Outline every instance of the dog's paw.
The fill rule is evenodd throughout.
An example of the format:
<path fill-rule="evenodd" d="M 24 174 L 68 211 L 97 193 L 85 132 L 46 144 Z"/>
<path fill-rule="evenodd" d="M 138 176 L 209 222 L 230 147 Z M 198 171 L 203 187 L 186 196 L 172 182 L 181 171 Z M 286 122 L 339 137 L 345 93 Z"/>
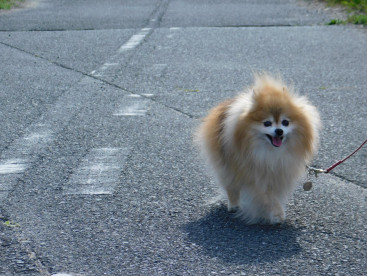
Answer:
<path fill-rule="evenodd" d="M 277 208 L 276 210 L 272 210 L 269 214 L 269 223 L 272 224 L 279 224 L 284 222 L 285 220 L 285 213 L 283 209 L 281 208 Z"/>
<path fill-rule="evenodd" d="M 229 203 L 228 202 L 227 208 L 228 212 L 234 213 L 238 211 L 239 210 L 239 206 L 237 205 L 233 205 Z"/>
<path fill-rule="evenodd" d="M 236 213 L 240 210 L 239 206 L 228 206 L 227 208 L 228 212 L 232 213 Z"/>

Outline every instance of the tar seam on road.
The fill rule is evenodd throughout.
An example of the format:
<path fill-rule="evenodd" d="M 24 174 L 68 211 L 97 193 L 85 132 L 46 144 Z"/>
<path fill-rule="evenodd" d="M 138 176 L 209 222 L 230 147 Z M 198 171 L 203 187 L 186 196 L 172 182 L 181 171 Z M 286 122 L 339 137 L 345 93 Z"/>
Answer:
<path fill-rule="evenodd" d="M 151 97 L 147 97 L 145 93 L 142 94 L 128 89 L 126 88 L 104 79 L 99 76 L 95 75 L 91 73 L 87 73 L 60 63 L 49 59 L 38 55 L 27 51 L 18 47 L 2 42 L 0 42 L 3 45 L 19 51 L 25 53 L 29 55 L 48 62 L 57 66 L 64 69 L 69 70 L 73 72 L 81 74 L 83 76 L 92 78 L 110 86 L 123 91 L 130 94 L 135 94 L 148 99 L 156 103 L 157 104 L 174 111 L 179 113 L 184 116 L 193 119 L 199 119 L 199 117 L 190 114 L 181 110 L 158 101 L 155 99 Z M 95 70 L 91 72 L 95 72 Z"/>

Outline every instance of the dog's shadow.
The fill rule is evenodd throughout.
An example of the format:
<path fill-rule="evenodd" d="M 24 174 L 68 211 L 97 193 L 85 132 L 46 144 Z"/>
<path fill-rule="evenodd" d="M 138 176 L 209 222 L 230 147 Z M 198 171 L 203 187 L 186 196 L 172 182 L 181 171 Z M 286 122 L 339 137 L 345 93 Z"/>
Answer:
<path fill-rule="evenodd" d="M 298 228 L 287 222 L 281 225 L 247 225 L 242 221 L 229 213 L 224 205 L 217 205 L 212 207 L 209 213 L 204 217 L 196 221 L 191 222 L 183 226 L 184 230 L 187 234 L 188 241 L 200 246 L 204 251 L 204 253 L 212 257 L 219 258 L 228 263 L 245 264 L 268 262 L 272 262 L 289 258 L 300 253 L 301 249 L 297 239 L 302 229 Z"/>

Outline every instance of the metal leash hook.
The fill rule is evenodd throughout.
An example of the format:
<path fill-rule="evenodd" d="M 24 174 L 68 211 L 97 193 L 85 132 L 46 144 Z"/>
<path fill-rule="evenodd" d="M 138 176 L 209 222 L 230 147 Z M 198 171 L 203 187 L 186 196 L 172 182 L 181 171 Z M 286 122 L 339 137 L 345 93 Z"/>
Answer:
<path fill-rule="evenodd" d="M 322 169 L 318 169 L 313 167 L 307 166 L 306 165 L 307 172 L 308 170 L 308 175 L 313 176 L 315 176 L 317 178 L 319 174 L 324 173 L 326 173 L 326 171 Z"/>
<path fill-rule="evenodd" d="M 307 173 L 308 171 L 307 178 L 307 183 L 306 181 L 303 185 L 304 190 L 307 191 L 311 190 L 312 188 L 312 182 L 308 180 L 310 176 L 314 176 L 317 178 L 319 174 L 323 173 L 327 174 L 336 167 L 343 163 L 358 151 L 367 143 L 367 138 L 358 148 L 346 157 L 343 159 L 338 161 L 334 164 L 325 170 L 321 169 L 314 168 L 306 165 Z"/>
<path fill-rule="evenodd" d="M 308 166 L 306 166 L 307 172 L 307 180 L 303 185 L 303 187 L 304 191 L 308 191 L 312 189 L 313 184 L 312 181 L 309 180 L 310 176 L 315 176 L 317 178 L 319 174 L 324 173 L 326 173 L 326 171 L 322 169 L 319 169 Z"/>

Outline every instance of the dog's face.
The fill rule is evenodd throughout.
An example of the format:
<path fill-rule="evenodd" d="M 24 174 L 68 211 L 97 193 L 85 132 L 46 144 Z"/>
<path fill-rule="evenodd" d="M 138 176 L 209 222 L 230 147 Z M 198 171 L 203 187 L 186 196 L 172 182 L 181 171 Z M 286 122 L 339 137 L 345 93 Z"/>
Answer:
<path fill-rule="evenodd" d="M 239 148 L 245 151 L 259 152 L 266 151 L 270 153 L 277 152 L 281 154 L 286 150 L 289 154 L 291 152 L 300 156 L 305 156 L 312 151 L 313 143 L 316 134 L 314 130 L 316 126 L 311 126 L 312 122 L 318 119 L 312 120 L 312 116 L 318 118 L 317 112 L 313 109 L 308 108 L 305 101 L 297 99 L 283 87 L 274 86 L 270 85 L 258 87 L 253 90 L 249 112 L 243 113 L 236 128 L 234 139 Z"/>
<path fill-rule="evenodd" d="M 261 132 L 262 138 L 268 143 L 275 147 L 281 147 L 284 142 L 285 144 L 289 134 L 291 133 L 295 126 L 293 121 L 292 123 L 288 116 L 283 115 L 278 118 L 271 116 L 262 121 L 258 127 L 259 132 Z"/>
<path fill-rule="evenodd" d="M 259 91 L 253 95 L 253 108 L 249 115 L 251 119 L 253 130 L 257 140 L 276 148 L 282 148 L 287 146 L 287 142 L 291 138 L 291 134 L 297 127 L 297 121 L 293 115 L 295 113 L 294 106 L 288 93 L 282 90 L 272 89 L 267 89 L 264 91 Z"/>

